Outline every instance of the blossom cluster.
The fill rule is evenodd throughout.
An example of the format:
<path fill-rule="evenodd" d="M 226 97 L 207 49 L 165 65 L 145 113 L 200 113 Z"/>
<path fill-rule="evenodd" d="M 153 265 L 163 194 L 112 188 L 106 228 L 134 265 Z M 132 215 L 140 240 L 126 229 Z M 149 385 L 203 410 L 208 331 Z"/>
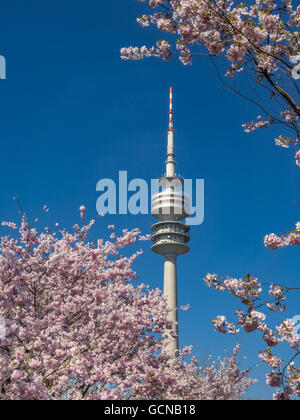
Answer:
<path fill-rule="evenodd" d="M 293 289 L 282 286 L 273 284 L 261 284 L 258 279 L 248 275 L 241 279 L 229 278 L 231 277 L 220 278 L 215 274 L 207 274 L 204 280 L 209 287 L 213 287 L 219 291 L 228 291 L 235 297 L 240 299 L 241 303 L 247 307 L 246 311 L 239 309 L 236 310 L 237 320 L 236 324 L 228 322 L 224 315 L 217 316 L 215 320 L 212 321 L 215 326 L 217 332 L 233 334 L 237 334 L 241 327 L 246 333 L 261 332 L 263 340 L 267 348 L 259 353 L 260 360 L 271 367 L 272 371 L 267 374 L 266 379 L 266 383 L 270 386 L 279 388 L 274 394 L 274 399 L 291 399 L 292 396 L 300 397 L 300 371 L 295 365 L 293 361 L 300 353 L 300 338 L 295 329 L 295 324 L 293 320 L 289 319 L 284 320 L 279 326 L 271 327 L 267 321 L 267 314 L 256 309 L 265 307 L 272 312 L 284 312 L 286 309 L 285 303 L 287 293 Z M 281 343 L 287 343 L 292 351 L 296 352 L 289 362 L 285 366 L 282 360 L 272 353 L 271 349 L 279 345 Z M 268 286 L 268 291 L 269 299 L 263 295 L 264 290 L 264 286 Z M 293 372 L 292 376 L 289 372 Z"/>
<path fill-rule="evenodd" d="M 300 246 L 300 222 L 297 222 L 296 227 L 294 230 L 286 234 L 282 234 L 281 236 L 277 236 L 276 234 L 272 233 L 268 235 L 265 236 L 264 242 L 266 247 L 274 250 L 288 246 Z"/>
<path fill-rule="evenodd" d="M 0 248 L 0 319 L 5 320 L 4 334 L 0 334 L 0 400 L 62 400 L 133 399 L 240 399 L 242 395 L 254 381 L 248 377 L 249 371 L 240 369 L 237 359 L 237 350 L 219 363 L 214 362 L 202 369 L 194 358 L 188 363 L 184 358 L 192 352 L 190 345 L 175 355 L 167 353 L 168 337 L 162 333 L 174 327 L 168 319 L 169 309 L 161 291 L 137 282 L 135 273 L 132 266 L 141 251 L 125 256 L 122 250 L 136 242 L 140 234 L 138 228 L 131 231 L 124 229 L 122 235 L 118 236 L 113 225 L 109 226 L 111 240 L 105 241 L 88 242 L 87 237 L 95 221 L 85 223 L 86 211 L 83 205 L 79 210 L 83 226 L 75 225 L 73 233 L 62 229 L 53 232 L 48 228 L 40 234 L 23 214 L 20 226 L 10 222 L 2 224 L 4 229 L 11 228 L 12 236 L 2 236 Z"/>
<path fill-rule="evenodd" d="M 272 124 L 274 120 L 270 119 L 266 121 L 263 120 L 262 116 L 258 115 L 256 123 L 255 121 L 253 121 L 250 123 L 246 123 L 241 126 L 243 126 L 246 133 L 249 133 L 257 129 L 262 128 L 266 128 Z"/>

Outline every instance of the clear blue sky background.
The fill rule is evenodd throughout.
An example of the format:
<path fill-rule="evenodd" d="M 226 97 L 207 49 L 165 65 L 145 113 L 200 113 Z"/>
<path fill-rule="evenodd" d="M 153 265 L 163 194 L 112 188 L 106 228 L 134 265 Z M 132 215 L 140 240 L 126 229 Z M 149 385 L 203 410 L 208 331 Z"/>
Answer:
<path fill-rule="evenodd" d="M 151 44 L 162 36 L 150 30 L 140 29 L 135 20 L 144 5 L 133 0 L 103 2 L 98 0 L 11 1 L 2 3 L 0 19 L 0 53 L 7 58 L 7 81 L 0 81 L 1 156 L 0 175 L 1 200 L 0 220 L 16 220 L 18 216 L 14 195 L 19 195 L 26 210 L 33 218 L 46 203 L 52 211 L 44 218 L 44 224 L 52 226 L 57 220 L 68 228 L 79 221 L 78 206 L 85 204 L 92 219 L 96 214 L 96 183 L 101 177 L 117 179 L 119 170 L 128 170 L 129 179 L 137 177 L 149 180 L 161 176 L 165 156 L 168 97 L 168 89 L 171 84 L 175 90 L 176 149 L 180 172 L 187 178 L 204 178 L 206 183 L 205 220 L 203 225 L 192 228 L 191 253 L 179 259 L 179 280 L 180 304 L 191 303 L 191 310 L 180 314 L 181 345 L 195 344 L 195 352 L 202 361 L 208 354 L 221 355 L 226 348 L 231 349 L 237 339 L 216 334 L 210 322 L 216 315 L 225 313 L 232 320 L 237 303 L 235 299 L 207 288 L 202 280 L 206 272 L 241 276 L 250 272 L 263 280 L 296 285 L 299 278 L 299 255 L 294 248 L 273 252 L 264 248 L 263 238 L 266 233 L 281 232 L 293 227 L 300 217 L 295 201 L 299 200 L 300 173 L 294 162 L 293 153 L 274 146 L 272 129 L 245 135 L 240 125 L 256 117 L 258 112 L 253 106 L 222 90 L 210 62 L 203 58 L 189 68 L 176 61 L 164 63 L 154 59 L 142 62 L 121 62 L 119 51 L 122 46 Z M 259 383 L 248 395 L 253 398 L 270 398 L 271 394 L 264 382 L 265 367 L 256 368 L 258 350 L 262 343 L 261 336 L 242 334 L 239 339 L 248 358 L 242 365 L 254 367 L 252 374 L 259 378 Z M 162 259 L 149 251 L 150 243 L 142 243 L 145 251 L 136 264 L 137 273 L 142 281 L 154 287 L 162 287 Z M 152 221 L 150 216 L 110 216 L 97 222 L 94 236 L 107 236 L 106 226 L 112 222 L 119 228 L 140 226 L 148 234 Z M 291 317 L 300 313 L 298 296 L 292 299 L 286 316 Z"/>

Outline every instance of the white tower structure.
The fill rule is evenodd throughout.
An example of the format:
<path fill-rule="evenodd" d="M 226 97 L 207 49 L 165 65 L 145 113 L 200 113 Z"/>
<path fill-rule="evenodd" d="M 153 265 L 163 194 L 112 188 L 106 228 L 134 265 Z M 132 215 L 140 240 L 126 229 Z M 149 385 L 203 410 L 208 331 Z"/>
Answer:
<path fill-rule="evenodd" d="M 178 331 L 178 311 L 177 288 L 177 257 L 182 254 L 188 253 L 190 249 L 187 244 L 190 239 L 189 234 L 190 228 L 180 220 L 184 219 L 189 216 L 190 206 L 189 197 L 183 193 L 184 179 L 176 175 L 175 167 L 176 167 L 174 148 L 173 104 L 173 89 L 170 87 L 170 99 L 169 122 L 166 167 L 166 173 L 159 181 L 160 191 L 152 196 L 152 204 L 151 209 L 152 215 L 160 221 L 152 226 L 153 235 L 152 240 L 154 243 L 151 248 L 153 252 L 160 254 L 164 257 L 164 295 L 167 299 L 169 310 L 169 320 L 174 322 L 173 331 L 166 332 L 169 344 L 167 350 L 170 354 L 175 354 L 179 348 Z"/>

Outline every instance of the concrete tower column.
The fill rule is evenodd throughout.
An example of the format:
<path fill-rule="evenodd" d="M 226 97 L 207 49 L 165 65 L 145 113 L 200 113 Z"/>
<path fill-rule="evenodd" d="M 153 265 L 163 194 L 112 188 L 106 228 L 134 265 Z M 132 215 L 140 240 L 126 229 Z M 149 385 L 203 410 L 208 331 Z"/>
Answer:
<path fill-rule="evenodd" d="M 169 311 L 168 319 L 174 323 L 172 332 L 177 336 L 174 338 L 168 331 L 167 337 L 170 342 L 167 348 L 167 350 L 170 354 L 174 354 L 179 347 L 178 332 L 178 315 L 177 288 L 177 255 L 175 254 L 164 255 L 164 296 L 167 300 L 168 308 L 173 310 Z"/>
<path fill-rule="evenodd" d="M 174 150 L 174 132 L 173 130 L 169 130 L 168 135 L 167 158 L 166 165 L 166 176 L 172 178 L 176 177 L 175 176 L 175 166 L 176 166 Z"/>

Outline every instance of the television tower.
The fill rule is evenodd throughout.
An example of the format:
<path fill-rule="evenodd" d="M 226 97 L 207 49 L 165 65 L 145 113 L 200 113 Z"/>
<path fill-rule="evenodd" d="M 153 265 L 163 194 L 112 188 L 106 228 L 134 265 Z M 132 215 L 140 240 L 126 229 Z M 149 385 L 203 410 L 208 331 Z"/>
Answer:
<path fill-rule="evenodd" d="M 176 175 L 175 168 L 176 166 L 174 148 L 173 102 L 173 89 L 170 87 L 170 98 L 169 121 L 166 168 L 166 174 L 158 180 L 160 191 L 152 196 L 151 214 L 160 221 L 152 226 L 153 235 L 151 240 L 155 243 L 151 246 L 152 251 L 164 257 L 164 295 L 167 300 L 169 311 L 169 320 L 173 322 L 173 330 L 165 333 L 169 343 L 167 349 L 168 353 L 172 355 L 179 349 L 178 330 L 178 308 L 177 285 L 177 257 L 182 254 L 188 253 L 190 249 L 187 244 L 190 239 L 189 235 L 190 227 L 179 220 L 185 219 L 190 213 L 190 204 L 189 197 L 183 191 L 184 179 Z"/>

